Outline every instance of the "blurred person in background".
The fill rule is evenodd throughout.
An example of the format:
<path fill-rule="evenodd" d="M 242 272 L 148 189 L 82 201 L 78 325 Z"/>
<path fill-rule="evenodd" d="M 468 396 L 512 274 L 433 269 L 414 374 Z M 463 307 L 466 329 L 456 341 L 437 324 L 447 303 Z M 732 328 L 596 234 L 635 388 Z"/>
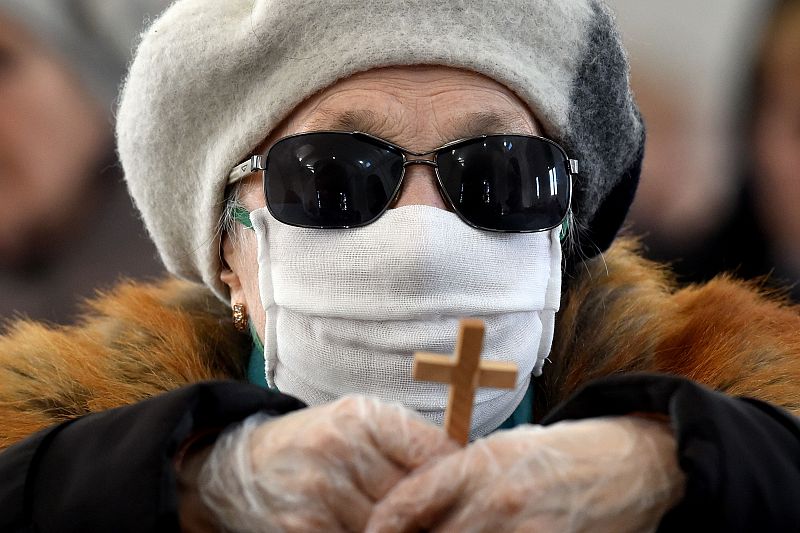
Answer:
<path fill-rule="evenodd" d="M 743 91 L 738 121 L 732 128 L 732 135 L 737 138 L 737 150 L 732 152 L 739 162 L 735 168 L 737 189 L 730 207 L 720 212 L 711 208 L 707 212 L 706 230 L 697 232 L 704 235 L 681 249 L 670 246 L 658 232 L 646 238 L 650 257 L 660 260 L 671 260 L 679 277 L 685 281 L 698 282 L 709 280 L 721 272 L 732 272 L 735 276 L 747 279 L 760 278 L 775 287 L 787 287 L 792 300 L 800 301 L 800 176 L 800 0 L 778 0 L 767 18 L 762 35 L 755 48 L 753 65 Z M 659 172 L 679 172 L 685 162 L 659 157 Z M 665 150 L 654 149 L 652 153 L 665 154 Z M 649 124 L 660 122 L 658 114 Z M 634 220 L 634 226 L 641 228 L 640 220 Z"/>
<path fill-rule="evenodd" d="M 58 322 L 69 322 L 80 297 L 90 296 L 96 288 L 110 285 L 121 276 L 138 278 L 154 276 L 163 269 L 127 194 L 115 155 L 112 112 L 118 87 L 143 22 L 159 13 L 166 0 L 0 0 L 0 321 L 18 315 Z"/>

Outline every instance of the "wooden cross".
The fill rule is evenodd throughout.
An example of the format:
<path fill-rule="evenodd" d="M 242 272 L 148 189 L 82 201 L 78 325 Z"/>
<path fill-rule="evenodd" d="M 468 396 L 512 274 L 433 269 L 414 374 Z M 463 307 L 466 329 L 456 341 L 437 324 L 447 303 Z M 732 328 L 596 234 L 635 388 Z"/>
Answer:
<path fill-rule="evenodd" d="M 463 445 L 467 445 L 469 433 L 475 392 L 478 387 L 503 388 L 509 389 L 515 387 L 517 374 L 516 363 L 500 361 L 480 361 L 484 331 L 484 322 L 478 319 L 462 319 L 459 323 L 460 327 L 454 356 L 425 353 L 415 353 L 412 377 L 417 380 L 451 384 L 444 423 L 446 431 L 451 438 Z"/>

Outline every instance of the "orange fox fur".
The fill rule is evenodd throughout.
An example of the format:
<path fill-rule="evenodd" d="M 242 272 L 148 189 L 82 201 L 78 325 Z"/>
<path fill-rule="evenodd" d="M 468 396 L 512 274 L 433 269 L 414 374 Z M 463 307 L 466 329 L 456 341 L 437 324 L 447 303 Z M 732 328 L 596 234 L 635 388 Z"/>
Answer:
<path fill-rule="evenodd" d="M 759 292 L 755 287 L 723 276 L 705 285 L 677 289 L 667 271 L 637 256 L 634 243 L 620 239 L 604 257 L 593 258 L 567 277 L 551 355 L 537 384 L 537 414 L 543 414 L 589 380 L 610 374 L 644 371 L 679 374 L 731 394 L 761 398 L 800 415 L 800 310 Z M 233 329 L 229 309 L 201 286 L 172 279 L 153 285 L 139 285 L 128 282 L 88 303 L 87 312 L 76 326 L 52 327 L 28 321 L 10 323 L 0 341 L 0 450 L 42 428 L 73 417 L 128 404 L 183 385 L 209 379 L 243 379 L 249 340 Z"/>

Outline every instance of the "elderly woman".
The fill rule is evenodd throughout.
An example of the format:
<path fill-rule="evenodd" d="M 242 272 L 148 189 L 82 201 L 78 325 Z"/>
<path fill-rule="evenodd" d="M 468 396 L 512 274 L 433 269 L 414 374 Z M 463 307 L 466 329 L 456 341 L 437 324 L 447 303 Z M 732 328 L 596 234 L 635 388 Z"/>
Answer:
<path fill-rule="evenodd" d="M 798 526 L 800 426 L 789 410 L 800 410 L 800 318 L 796 309 L 782 307 L 727 279 L 677 292 L 664 272 L 638 258 L 629 243 L 610 246 L 634 193 L 645 134 L 628 87 L 626 61 L 607 9 L 596 0 L 429 3 L 416 1 L 322 2 L 180 0 L 147 31 L 129 75 L 117 120 L 120 152 L 130 190 L 169 270 L 187 280 L 146 287 L 128 284 L 94 302 L 80 326 L 53 331 L 32 323 L 14 324 L 0 344 L 0 402 L 3 444 L 14 444 L 0 456 L 0 530 L 81 530 L 385 531 L 448 530 L 640 531 L 657 529 L 787 530 Z M 411 380 L 411 354 L 417 350 L 452 352 L 459 317 L 479 317 L 487 324 L 483 357 L 515 361 L 521 371 L 513 390 L 479 390 L 470 431 L 474 442 L 460 449 L 439 429 L 447 388 Z"/>

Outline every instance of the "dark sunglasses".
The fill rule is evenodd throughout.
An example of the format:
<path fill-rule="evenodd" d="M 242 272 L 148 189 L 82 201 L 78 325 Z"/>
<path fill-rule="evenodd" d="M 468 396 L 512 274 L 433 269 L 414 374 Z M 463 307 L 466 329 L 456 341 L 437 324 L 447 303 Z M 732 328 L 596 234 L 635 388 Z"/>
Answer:
<path fill-rule="evenodd" d="M 548 230 L 560 225 L 570 210 L 572 176 L 578 173 L 578 161 L 569 158 L 563 148 L 547 138 L 524 135 L 487 135 L 450 142 L 430 152 L 412 152 L 380 138 L 360 132 L 325 131 L 302 133 L 281 138 L 263 154 L 253 156 L 236 166 L 230 173 L 228 183 L 233 184 L 258 171 L 262 171 L 266 204 L 274 219 L 289 225 L 308 228 L 352 228 L 374 223 L 392 204 L 399 194 L 407 165 L 418 164 L 433 167 L 442 197 L 465 223 L 479 229 L 502 232 L 532 232 Z M 433 155 L 432 159 L 416 159 Z"/>

